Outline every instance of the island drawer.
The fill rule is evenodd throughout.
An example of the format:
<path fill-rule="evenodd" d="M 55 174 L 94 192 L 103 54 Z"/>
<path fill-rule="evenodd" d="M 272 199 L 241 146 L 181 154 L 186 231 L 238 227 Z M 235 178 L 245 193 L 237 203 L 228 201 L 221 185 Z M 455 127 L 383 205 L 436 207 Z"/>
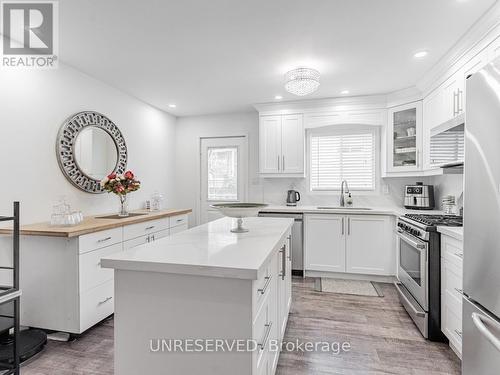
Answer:
<path fill-rule="evenodd" d="M 272 287 L 272 283 L 276 281 L 273 280 L 274 276 L 271 271 L 270 263 L 264 269 L 258 280 L 253 282 L 252 302 L 253 308 L 253 316 L 255 317 L 257 313 L 260 309 L 263 303 L 269 294 Z"/>
<path fill-rule="evenodd" d="M 267 364 L 268 357 L 269 345 L 272 338 L 273 321 L 271 312 L 272 312 L 270 301 L 269 294 L 265 294 L 264 301 L 253 323 L 252 335 L 254 340 L 256 341 L 257 347 L 254 353 L 254 365 L 255 373 L 259 374 L 264 373 L 262 369 L 263 367 L 268 368 L 268 362 Z"/>
<path fill-rule="evenodd" d="M 113 280 L 113 269 L 101 268 L 101 258 L 117 253 L 122 251 L 122 244 L 119 243 L 114 245 L 82 254 L 79 258 L 79 287 L 80 293 L 84 292 L 109 280 Z"/>
<path fill-rule="evenodd" d="M 125 226 L 123 228 L 123 236 L 125 241 L 152 233 L 164 230 L 169 229 L 169 217 L 139 223 Z"/>
<path fill-rule="evenodd" d="M 114 313 L 114 302 L 113 298 L 114 294 L 114 281 L 111 280 L 105 283 L 85 292 L 80 295 L 80 331 L 83 332 L 105 318 Z"/>
<path fill-rule="evenodd" d="M 102 248 L 122 242 L 123 236 L 123 231 L 121 227 L 115 228 L 79 236 L 78 242 L 79 244 L 78 250 L 80 254 Z"/>

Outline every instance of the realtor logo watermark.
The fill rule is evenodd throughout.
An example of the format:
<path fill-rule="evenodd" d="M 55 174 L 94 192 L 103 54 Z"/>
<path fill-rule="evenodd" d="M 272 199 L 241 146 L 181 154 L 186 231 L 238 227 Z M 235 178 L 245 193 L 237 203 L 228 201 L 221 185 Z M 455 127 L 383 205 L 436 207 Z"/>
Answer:
<path fill-rule="evenodd" d="M 1 1 L 1 20 L 2 42 L 2 68 L 28 68 L 45 69 L 58 68 L 58 1 L 10 1 Z"/>

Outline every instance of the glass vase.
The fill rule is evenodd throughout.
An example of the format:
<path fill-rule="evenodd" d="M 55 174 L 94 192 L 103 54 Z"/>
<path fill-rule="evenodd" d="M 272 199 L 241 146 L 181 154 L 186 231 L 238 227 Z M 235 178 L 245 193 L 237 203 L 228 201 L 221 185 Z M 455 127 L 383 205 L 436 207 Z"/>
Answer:
<path fill-rule="evenodd" d="M 118 214 L 119 217 L 125 217 L 129 216 L 127 200 L 127 196 L 125 195 L 119 195 L 120 203 L 120 210 Z"/>

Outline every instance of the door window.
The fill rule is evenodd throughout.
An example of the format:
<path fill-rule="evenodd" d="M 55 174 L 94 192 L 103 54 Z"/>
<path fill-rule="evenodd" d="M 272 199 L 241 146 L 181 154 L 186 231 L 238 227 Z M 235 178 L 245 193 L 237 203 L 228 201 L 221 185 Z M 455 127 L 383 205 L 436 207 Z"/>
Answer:
<path fill-rule="evenodd" d="M 239 199 L 238 194 L 238 147 L 209 147 L 207 150 L 207 183 L 208 187 L 207 192 L 207 199 L 210 201 L 236 201 Z"/>

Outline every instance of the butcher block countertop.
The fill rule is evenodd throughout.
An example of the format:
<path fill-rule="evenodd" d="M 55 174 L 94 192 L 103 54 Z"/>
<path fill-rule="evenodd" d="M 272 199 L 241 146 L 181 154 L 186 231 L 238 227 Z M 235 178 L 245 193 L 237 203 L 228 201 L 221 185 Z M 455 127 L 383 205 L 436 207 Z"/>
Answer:
<path fill-rule="evenodd" d="M 177 215 L 186 214 L 192 212 L 192 209 L 167 209 L 153 212 L 142 210 L 130 212 L 132 214 L 142 213 L 145 215 L 133 216 L 119 219 L 111 218 L 103 218 L 103 216 L 110 216 L 105 214 L 95 216 L 85 217 L 82 223 L 74 226 L 53 226 L 48 222 L 25 225 L 21 226 L 21 235 L 60 237 L 64 237 L 69 238 L 119 227 Z M 0 234 L 10 234 L 13 229 L 0 229 Z"/>

